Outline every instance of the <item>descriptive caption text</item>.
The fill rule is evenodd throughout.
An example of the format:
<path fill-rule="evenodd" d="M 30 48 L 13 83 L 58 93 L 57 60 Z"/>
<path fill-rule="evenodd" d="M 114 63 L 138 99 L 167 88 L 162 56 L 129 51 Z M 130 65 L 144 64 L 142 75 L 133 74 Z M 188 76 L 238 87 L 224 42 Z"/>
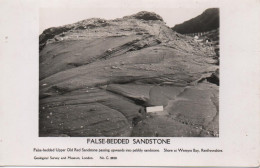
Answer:
<path fill-rule="evenodd" d="M 195 154 L 202 153 L 221 153 L 224 151 L 221 149 L 197 148 L 190 148 L 192 149 L 184 148 L 177 148 L 169 147 L 165 148 L 165 147 L 161 148 L 160 146 L 150 146 L 145 146 L 133 148 L 133 146 L 129 147 L 121 146 L 110 146 L 109 148 L 105 148 L 101 146 L 96 147 L 92 146 L 88 147 L 73 147 L 63 148 L 59 147 L 49 148 L 33 148 L 33 151 L 35 154 L 33 159 L 36 160 L 115 160 L 120 159 L 120 154 L 125 153 L 157 153 L 155 154 L 164 153 L 197 153 Z M 87 144 L 145 144 L 170 144 L 170 139 L 120 139 L 98 138 L 87 138 Z"/>
<path fill-rule="evenodd" d="M 168 148 L 164 148 L 163 150 L 155 148 L 144 148 L 146 149 L 138 148 L 134 149 L 120 148 L 114 148 L 116 149 L 110 148 L 98 148 L 100 149 L 94 148 L 33 148 L 33 152 L 40 153 L 44 153 L 46 152 L 50 155 L 43 156 L 34 156 L 34 160 L 90 160 L 94 159 L 103 160 L 114 160 L 118 159 L 118 154 L 126 152 L 127 153 L 133 152 L 134 153 L 146 153 L 150 152 L 159 153 L 161 152 L 166 153 L 202 153 L 200 152 L 207 153 L 219 153 L 223 152 L 222 150 L 218 149 L 198 149 L 192 148 L 194 149 L 190 149 L 176 148 L 178 149 L 172 148 L 174 149 Z M 60 154 L 60 153 L 65 154 L 67 154 L 63 156 L 59 156 L 51 155 L 49 153 L 50 151 L 53 154 Z M 101 155 L 93 157 L 91 154 L 96 152 L 100 154 Z M 76 156 L 75 157 L 75 153 L 80 154 Z M 69 154 L 74 154 L 72 155 Z"/>

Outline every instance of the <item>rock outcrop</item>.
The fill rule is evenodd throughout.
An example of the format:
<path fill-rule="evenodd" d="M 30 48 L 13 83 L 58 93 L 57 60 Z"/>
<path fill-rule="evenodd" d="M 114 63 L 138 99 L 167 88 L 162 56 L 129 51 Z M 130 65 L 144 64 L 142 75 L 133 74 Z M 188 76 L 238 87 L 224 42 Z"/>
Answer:
<path fill-rule="evenodd" d="M 156 20 L 163 21 L 163 18 L 155 13 L 154 12 L 150 12 L 143 11 L 139 12 L 136 14 L 129 16 L 123 17 L 126 18 L 132 18 L 146 20 Z"/>
<path fill-rule="evenodd" d="M 212 74 L 216 74 L 218 67 L 215 63 L 216 61 L 210 54 L 212 49 L 207 46 L 203 46 L 196 42 L 192 38 L 176 33 L 164 23 L 162 18 L 155 13 L 141 12 L 134 15 L 112 20 L 96 19 L 88 19 L 72 24 L 45 30 L 40 36 L 40 77 L 39 136 L 73 136 L 80 137 L 91 136 L 95 137 L 102 136 L 218 136 L 218 87 Z M 145 106 L 164 105 L 164 115 L 146 113 Z"/>

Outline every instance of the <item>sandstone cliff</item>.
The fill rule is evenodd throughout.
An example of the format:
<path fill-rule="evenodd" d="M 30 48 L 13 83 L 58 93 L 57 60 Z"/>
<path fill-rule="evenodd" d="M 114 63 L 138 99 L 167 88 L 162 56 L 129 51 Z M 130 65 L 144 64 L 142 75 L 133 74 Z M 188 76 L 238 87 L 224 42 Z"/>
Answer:
<path fill-rule="evenodd" d="M 149 12 L 141 12 L 134 15 L 112 20 L 107 20 L 96 18 L 84 20 L 73 24 L 47 29 L 40 36 L 40 52 L 39 95 L 40 99 L 39 112 L 39 122 L 40 136 L 75 136 L 79 137 L 90 136 L 184 136 L 218 136 L 218 88 L 215 77 L 218 81 L 218 67 L 211 48 L 206 45 L 202 45 L 194 41 L 192 37 L 184 36 L 173 31 L 167 26 L 159 15 Z M 145 106 L 164 105 L 164 114 L 148 114 L 145 110 Z"/>

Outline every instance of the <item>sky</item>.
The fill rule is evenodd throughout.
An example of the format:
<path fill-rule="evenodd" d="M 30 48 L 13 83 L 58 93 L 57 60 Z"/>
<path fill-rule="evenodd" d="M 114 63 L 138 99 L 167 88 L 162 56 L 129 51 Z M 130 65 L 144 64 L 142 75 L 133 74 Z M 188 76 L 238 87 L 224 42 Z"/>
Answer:
<path fill-rule="evenodd" d="M 39 18 L 40 20 L 39 33 L 41 33 L 47 28 L 60 26 L 77 22 L 85 19 L 94 18 L 113 19 L 117 18 L 121 18 L 125 16 L 134 14 L 141 11 L 145 11 L 154 12 L 160 15 L 164 20 L 168 26 L 172 27 L 176 24 L 179 24 L 190 19 L 199 15 L 209 7 L 203 8 L 40 8 Z"/>

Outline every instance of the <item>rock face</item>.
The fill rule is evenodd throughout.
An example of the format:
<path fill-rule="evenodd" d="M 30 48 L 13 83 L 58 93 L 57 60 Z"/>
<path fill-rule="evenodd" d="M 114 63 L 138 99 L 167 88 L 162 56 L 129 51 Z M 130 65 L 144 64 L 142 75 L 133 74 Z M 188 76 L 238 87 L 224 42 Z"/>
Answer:
<path fill-rule="evenodd" d="M 158 20 L 163 21 L 163 18 L 155 13 L 154 12 L 150 12 L 143 11 L 139 12 L 136 14 L 129 16 L 123 17 L 126 18 L 133 18 L 145 20 Z"/>
<path fill-rule="evenodd" d="M 175 25 L 172 29 L 177 32 L 183 34 L 193 33 L 210 31 L 215 29 L 219 28 L 219 9 L 217 8 L 211 8 L 206 10 L 202 13 L 202 14 L 185 22 L 181 24 Z"/>
<path fill-rule="evenodd" d="M 218 136 L 218 86 L 215 81 L 217 69 L 214 57 L 210 55 L 212 49 L 208 46 L 203 46 L 196 42 L 190 37 L 184 36 L 173 31 L 170 27 L 166 26 L 161 17 L 154 13 L 146 12 L 141 12 L 134 15 L 114 20 L 107 20 L 95 18 L 85 20 L 72 24 L 45 30 L 40 36 L 40 72 L 39 77 L 40 81 L 39 96 L 39 136 L 73 136 L 80 137 L 91 136 L 95 137 L 102 136 L 168 136 L 172 137 L 179 136 Z M 164 105 L 164 115 L 146 113 L 145 106 Z"/>

